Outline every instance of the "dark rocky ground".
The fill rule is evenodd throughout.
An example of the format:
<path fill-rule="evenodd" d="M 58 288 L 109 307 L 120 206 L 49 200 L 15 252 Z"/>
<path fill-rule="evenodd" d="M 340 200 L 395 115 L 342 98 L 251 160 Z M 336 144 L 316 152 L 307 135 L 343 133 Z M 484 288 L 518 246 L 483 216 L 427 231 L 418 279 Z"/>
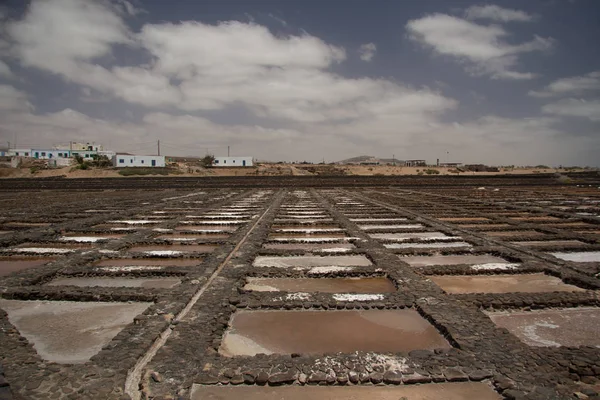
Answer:
<path fill-rule="evenodd" d="M 439 178 L 435 177 L 303 178 L 197 180 L 193 179 L 45 180 L 0 180 L 0 257 L 18 257 L 13 249 L 26 243 L 41 247 L 55 245 L 64 233 L 109 233 L 111 221 L 163 216 L 157 224 L 135 226 L 121 238 L 81 248 L 41 266 L 0 277 L 0 297 L 4 299 L 97 302 L 153 302 L 152 306 L 127 326 L 84 365 L 59 364 L 43 360 L 32 346 L 10 322 L 6 313 L 0 310 L 0 398 L 29 399 L 61 398 L 72 399 L 188 398 L 191 384 L 224 385 L 389 385 L 465 381 L 487 381 L 506 399 L 600 398 L 600 349 L 596 347 L 531 347 L 491 321 L 482 310 L 535 310 L 600 306 L 600 263 L 563 261 L 548 252 L 600 251 L 600 205 L 600 192 L 596 176 L 579 174 L 569 185 L 550 177 Z M 412 308 L 437 328 L 450 344 L 450 349 L 416 350 L 406 353 L 299 354 L 226 357 L 218 352 L 232 315 L 239 310 L 359 310 Z M 270 250 L 263 248 L 279 225 L 295 224 L 285 219 L 285 206 L 312 203 L 332 219 L 323 224 L 342 229 L 356 247 L 349 252 L 330 253 L 326 255 L 365 255 L 374 266 L 332 271 L 318 276 L 387 276 L 398 289 L 375 301 L 338 301 L 329 293 L 311 293 L 307 298 L 286 297 L 286 293 L 248 291 L 243 288 L 248 277 L 308 277 L 308 270 L 252 266 L 256 256 L 283 256 L 309 254 L 306 250 Z M 93 265 L 99 261 L 123 258 L 144 258 L 145 254 L 126 252 L 133 244 L 165 244 L 155 229 L 175 229 L 191 214 L 198 215 L 233 204 L 245 204 L 253 195 L 251 218 L 227 238 L 202 238 L 191 243 L 212 243 L 219 246 L 211 254 L 183 253 L 169 256 L 196 260 L 197 264 L 159 269 L 99 271 Z M 448 295 L 427 277 L 432 275 L 517 274 L 543 272 L 586 291 L 538 293 L 476 293 Z M 401 217 L 424 226 L 419 231 L 433 231 L 459 237 L 473 247 L 386 249 L 387 240 L 375 240 L 350 219 L 359 216 Z M 177 276 L 183 283 L 171 289 L 43 286 L 52 279 L 67 276 Z M 517 269 L 475 271 L 468 265 L 410 267 L 397 256 L 436 254 L 493 254 L 518 265 Z M 526 246 L 529 240 L 578 241 L 577 245 Z M 367 233 L 409 232 L 402 228 L 375 230 Z M 513 232 L 507 236 L 492 236 L 489 232 Z M 523 234 L 524 230 L 540 233 L 534 238 Z M 451 218 L 482 218 L 462 222 Z M 14 222 L 46 225 L 19 226 Z M 402 243 L 423 243 L 415 238 Z"/>

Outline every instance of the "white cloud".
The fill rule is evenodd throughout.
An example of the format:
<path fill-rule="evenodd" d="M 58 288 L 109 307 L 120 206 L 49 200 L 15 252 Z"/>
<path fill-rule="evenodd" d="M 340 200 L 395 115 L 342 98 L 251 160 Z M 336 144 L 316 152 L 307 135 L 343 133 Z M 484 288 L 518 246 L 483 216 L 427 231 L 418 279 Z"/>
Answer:
<path fill-rule="evenodd" d="M 510 44 L 502 40 L 510 34 L 503 28 L 497 25 L 482 25 L 459 18 L 443 14 L 434 14 L 418 19 L 409 21 L 406 26 L 411 39 L 432 50 L 437 54 L 449 56 L 464 64 L 467 71 L 474 75 L 487 75 L 495 79 L 531 79 L 537 75 L 530 73 L 524 73 L 512 70 L 518 63 L 518 54 L 549 49 L 553 43 L 552 39 L 535 36 L 533 40 L 519 44 Z"/>
<path fill-rule="evenodd" d="M 9 78 L 15 77 L 14 76 L 10 68 L 6 63 L 1 60 L 0 61 L 0 77 Z"/>
<path fill-rule="evenodd" d="M 516 21 L 523 22 L 527 22 L 533 20 L 532 16 L 523 11 L 503 8 L 496 5 L 487 5 L 481 6 L 475 5 L 477 6 L 472 6 L 465 10 L 465 14 L 468 19 L 487 19 L 495 21 L 504 22 Z"/>
<path fill-rule="evenodd" d="M 288 23 L 283 19 L 271 13 L 269 13 L 268 16 L 281 24 L 282 26 L 287 27 L 288 25 Z"/>
<path fill-rule="evenodd" d="M 131 2 L 127 0 L 115 0 L 115 3 L 111 4 L 117 11 L 123 14 L 134 16 L 145 12 L 146 11 L 141 8 L 137 7 Z"/>
<path fill-rule="evenodd" d="M 76 68 L 80 62 L 88 62 L 111 53 L 111 45 L 116 44 L 122 44 L 131 43 L 127 26 L 119 15 L 107 4 L 101 1 L 94 2 L 82 0 L 61 0 L 41 1 L 37 0 L 32 2 L 23 20 L 8 24 L 7 30 L 10 35 L 17 45 L 13 48 L 15 54 L 24 66 L 40 68 L 54 73 L 67 75 Z"/>
<path fill-rule="evenodd" d="M 27 94 L 14 88 L 14 87 L 7 85 L 0 85 L 0 111 L 9 112 L 27 111 L 33 109 L 33 106 L 29 103 Z"/>
<path fill-rule="evenodd" d="M 582 76 L 577 76 L 558 79 L 550 84 L 540 91 L 529 91 L 530 96 L 543 98 L 548 97 L 564 95 L 579 95 L 588 92 L 600 90 L 600 71 L 595 71 Z"/>
<path fill-rule="evenodd" d="M 377 48 L 375 44 L 373 43 L 369 43 L 365 44 L 362 44 L 359 48 L 359 52 L 361 60 L 368 62 L 370 62 L 374 56 L 376 52 Z"/>
<path fill-rule="evenodd" d="M 569 98 L 545 105 L 542 107 L 542 111 L 547 114 L 552 114 L 560 116 L 566 116 L 586 118 L 593 121 L 600 121 L 600 100 L 591 100 L 589 101 L 582 99 Z"/>
<path fill-rule="evenodd" d="M 351 123 L 305 124 L 298 128 L 274 129 L 250 125 L 220 125 L 194 115 L 175 115 L 159 112 L 147 113 L 140 122 L 120 122 L 107 119 L 96 119 L 70 109 L 55 113 L 36 115 L 28 111 L 10 112 L 0 118 L 0 137 L 11 138 L 13 132 L 18 132 L 19 142 L 45 146 L 72 140 L 101 143 L 115 150 L 146 154 L 154 153 L 156 140 L 160 139 L 163 152 L 169 155 L 203 155 L 206 147 L 217 155 L 226 155 L 226 147 L 231 144 L 233 154 L 254 156 L 261 159 L 278 160 L 318 161 L 325 157 L 327 162 L 343 159 L 353 154 L 370 154 L 385 156 L 393 152 L 399 159 L 424 158 L 432 162 L 437 158 L 447 161 L 475 163 L 531 165 L 542 164 L 597 164 L 596 151 L 600 150 L 596 139 L 583 137 L 575 139 L 556 128 L 556 119 L 547 117 L 514 119 L 489 116 L 459 123 L 446 123 L 437 118 L 435 111 L 414 114 L 408 109 L 405 115 L 380 115 Z"/>
<path fill-rule="evenodd" d="M 174 107 L 187 111 L 222 109 L 232 105 L 243 105 L 260 117 L 300 122 L 320 122 L 365 118 L 378 114 L 403 113 L 409 101 L 423 108 L 414 112 L 429 112 L 432 107 L 447 109 L 454 107 L 453 101 L 429 90 L 417 90 L 382 79 L 348 79 L 329 71 L 330 67 L 347 59 L 345 50 L 308 34 L 297 36 L 276 36 L 263 26 L 235 21 L 224 22 L 213 25 L 196 22 L 145 24 L 137 34 L 129 32 L 123 18 L 113 3 L 78 0 L 36 0 L 23 19 L 8 27 L 16 44 L 14 51 L 24 65 L 40 68 L 60 75 L 65 79 L 96 91 L 149 107 Z M 140 65 L 106 67 L 98 63 L 99 57 L 110 58 L 112 47 L 118 44 L 136 46 L 146 51 L 151 58 L 149 62 Z M 376 49 L 373 43 L 364 48 L 372 53 Z M 74 35 L 76 39 L 68 41 Z"/>

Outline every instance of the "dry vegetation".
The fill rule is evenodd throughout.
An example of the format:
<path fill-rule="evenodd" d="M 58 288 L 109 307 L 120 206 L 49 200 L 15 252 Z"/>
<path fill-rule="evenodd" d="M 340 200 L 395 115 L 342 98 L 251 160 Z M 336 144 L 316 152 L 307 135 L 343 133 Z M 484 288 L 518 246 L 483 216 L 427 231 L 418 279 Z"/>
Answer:
<path fill-rule="evenodd" d="M 583 171 L 587 169 L 577 167 L 561 168 L 551 168 L 542 166 L 532 167 L 500 167 L 497 172 L 482 172 L 462 171 L 455 168 L 445 167 L 406 167 L 387 165 L 371 166 L 363 165 L 307 164 L 261 163 L 253 167 L 237 168 L 206 168 L 194 161 L 181 161 L 168 164 L 168 168 L 121 168 L 88 166 L 84 169 L 71 167 L 53 168 L 47 168 L 37 164 L 33 165 L 25 164 L 18 168 L 10 168 L 9 164 L 0 165 L 0 178 L 45 178 L 49 177 L 86 178 L 136 176 L 144 175 L 149 176 L 159 175 L 164 176 L 294 176 L 302 175 L 337 176 L 345 175 L 356 176 L 431 175 L 486 175 L 551 173 Z"/>

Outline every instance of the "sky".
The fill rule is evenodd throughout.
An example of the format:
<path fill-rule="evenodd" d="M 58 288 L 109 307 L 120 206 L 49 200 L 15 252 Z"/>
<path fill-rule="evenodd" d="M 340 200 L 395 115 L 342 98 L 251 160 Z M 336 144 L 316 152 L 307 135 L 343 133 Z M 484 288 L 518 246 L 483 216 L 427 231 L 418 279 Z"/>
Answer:
<path fill-rule="evenodd" d="M 315 0 L 4 0 L 0 2 L 0 146 L 45 148 L 74 141 L 102 144 L 108 149 L 139 154 L 157 154 L 159 140 L 162 155 L 182 156 L 228 155 L 254 157 L 260 160 L 330 162 L 361 155 L 401 159 L 505 165 L 600 166 L 600 23 L 600 2 L 596 0 L 509 0 L 490 2 L 431 0 L 347 0 L 343 2 Z"/>

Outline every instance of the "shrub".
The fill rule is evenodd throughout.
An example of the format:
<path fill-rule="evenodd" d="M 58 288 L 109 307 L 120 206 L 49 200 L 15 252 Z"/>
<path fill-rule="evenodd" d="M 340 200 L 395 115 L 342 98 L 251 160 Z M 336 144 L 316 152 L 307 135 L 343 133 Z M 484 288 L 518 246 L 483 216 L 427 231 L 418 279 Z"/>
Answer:
<path fill-rule="evenodd" d="M 213 162 L 214 164 L 215 159 L 214 155 L 206 155 L 206 156 L 202 158 L 199 162 L 201 166 L 205 168 L 209 168 L 213 167 Z"/>
<path fill-rule="evenodd" d="M 92 166 L 102 168 L 112 167 L 112 163 L 110 159 L 107 156 L 103 155 L 94 155 L 93 157 L 93 161 L 89 162 L 89 165 Z"/>
<path fill-rule="evenodd" d="M 427 169 L 423 171 L 425 172 L 425 173 L 429 175 L 435 175 L 441 173 L 436 169 Z"/>
<path fill-rule="evenodd" d="M 75 169 L 84 170 L 86 170 L 90 169 L 91 166 L 90 162 L 86 161 L 81 163 L 76 166 L 75 165 Z"/>

